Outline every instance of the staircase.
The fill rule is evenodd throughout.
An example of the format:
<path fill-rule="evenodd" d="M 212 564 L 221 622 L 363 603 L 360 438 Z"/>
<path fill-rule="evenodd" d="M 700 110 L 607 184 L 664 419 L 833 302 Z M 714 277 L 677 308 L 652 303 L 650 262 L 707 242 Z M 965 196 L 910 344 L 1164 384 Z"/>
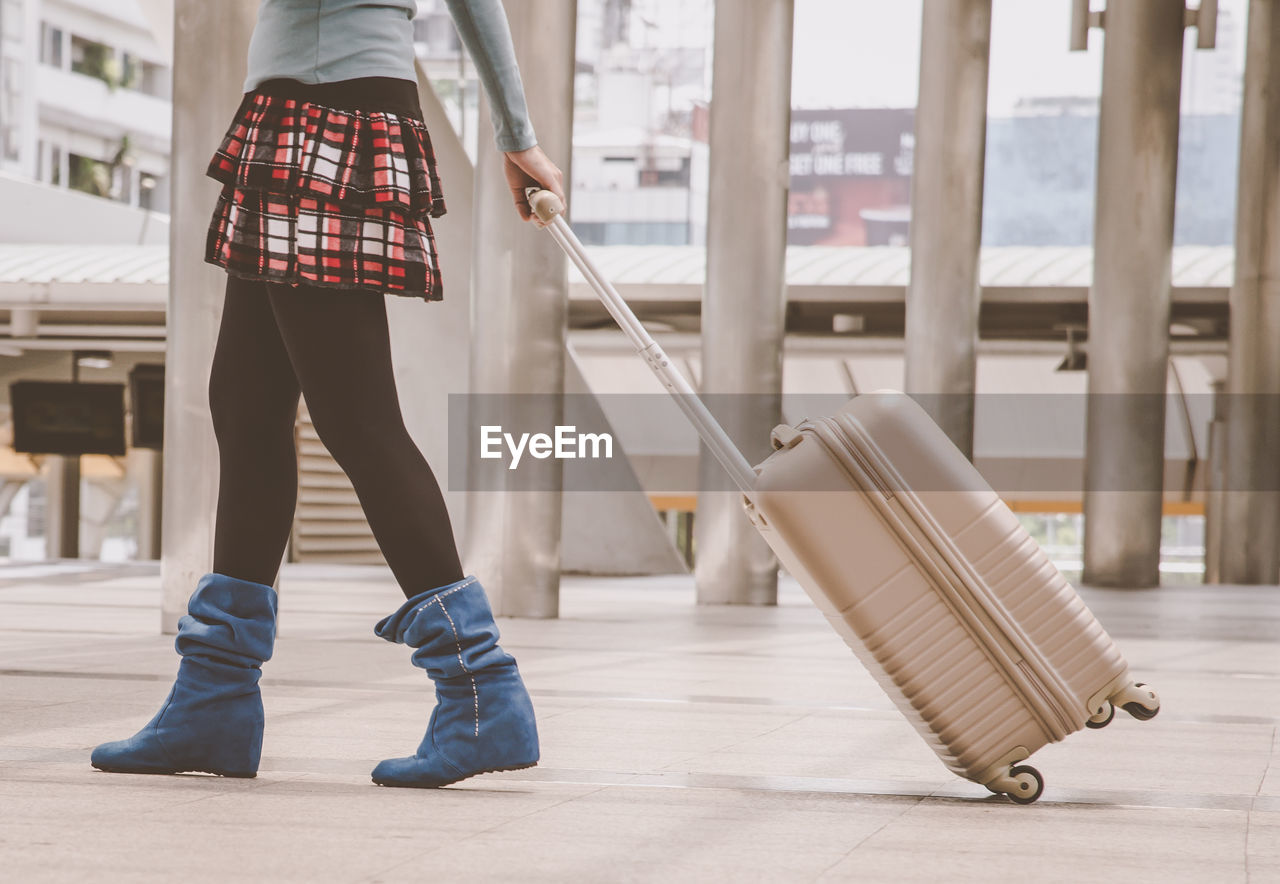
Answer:
<path fill-rule="evenodd" d="M 368 564 L 385 564 L 385 560 L 368 525 L 354 488 L 346 475 L 324 446 L 313 426 L 304 399 L 301 403 L 295 433 L 299 478 L 298 501 L 292 530 L 289 562 Z"/>

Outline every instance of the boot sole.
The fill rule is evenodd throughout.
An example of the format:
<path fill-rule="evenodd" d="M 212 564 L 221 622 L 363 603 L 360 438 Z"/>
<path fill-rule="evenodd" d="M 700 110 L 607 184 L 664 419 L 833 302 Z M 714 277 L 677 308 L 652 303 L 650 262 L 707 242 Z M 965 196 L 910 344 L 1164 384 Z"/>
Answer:
<path fill-rule="evenodd" d="M 150 768 L 105 766 L 97 764 L 91 764 L 94 768 L 105 772 L 118 773 L 152 775 L 170 775 L 186 773 L 202 773 L 231 778 L 256 778 L 256 772 L 234 772 L 197 768 L 184 768 L 180 769 L 164 768 Z"/>
<path fill-rule="evenodd" d="M 457 783 L 483 774 L 528 769 L 538 766 L 536 761 L 531 763 L 510 766 L 489 768 L 470 773 L 453 780 L 436 784 L 422 784 L 388 781 L 372 780 L 376 785 L 389 787 L 422 788 L 426 789 L 437 788 Z"/>

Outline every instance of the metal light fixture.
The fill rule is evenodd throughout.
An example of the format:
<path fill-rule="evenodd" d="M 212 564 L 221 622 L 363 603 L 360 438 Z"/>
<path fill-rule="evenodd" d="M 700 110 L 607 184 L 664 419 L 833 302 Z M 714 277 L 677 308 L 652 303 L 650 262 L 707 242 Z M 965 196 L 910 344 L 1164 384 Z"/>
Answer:
<path fill-rule="evenodd" d="M 105 350 L 75 350 L 72 355 L 77 367 L 101 369 L 110 368 L 113 364 L 113 355 L 111 351 Z"/>

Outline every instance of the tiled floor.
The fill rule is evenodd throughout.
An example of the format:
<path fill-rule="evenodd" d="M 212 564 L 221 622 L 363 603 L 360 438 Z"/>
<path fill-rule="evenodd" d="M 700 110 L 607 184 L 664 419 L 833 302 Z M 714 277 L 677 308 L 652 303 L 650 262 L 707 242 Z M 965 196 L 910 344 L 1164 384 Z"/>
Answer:
<path fill-rule="evenodd" d="M 367 774 L 378 759 L 414 751 L 433 699 L 425 674 L 409 665 L 406 649 L 375 639 L 372 624 L 399 604 L 400 594 L 385 569 L 285 566 L 280 639 L 262 680 L 268 720 L 262 769 L 254 780 L 108 775 L 87 765 L 93 744 L 130 735 L 156 711 L 177 666 L 171 638 L 159 635 L 157 566 L 70 566 L 0 571 L 0 879 L 7 881 L 757 881 L 1280 881 L 1280 588 L 1205 587 L 1085 594 L 1143 679 L 1159 687 L 1164 711 L 1148 724 L 1122 715 L 1106 730 L 1084 732 L 1035 754 L 1048 785 L 1040 803 L 1023 808 L 951 776 L 895 710 L 793 583 L 785 580 L 777 609 L 695 607 L 690 578 L 566 579 L 558 621 L 502 621 L 503 645 L 518 657 L 539 713 L 544 759 L 536 769 L 479 777 L 441 791 L 373 787 Z"/>

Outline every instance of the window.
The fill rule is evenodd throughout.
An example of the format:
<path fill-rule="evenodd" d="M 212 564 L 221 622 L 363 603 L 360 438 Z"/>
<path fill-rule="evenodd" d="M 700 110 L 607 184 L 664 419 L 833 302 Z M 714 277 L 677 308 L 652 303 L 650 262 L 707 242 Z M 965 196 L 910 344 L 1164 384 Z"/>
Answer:
<path fill-rule="evenodd" d="M 118 85 L 123 88 L 130 89 L 137 89 L 141 88 L 143 68 L 143 61 L 126 52 L 121 55 L 120 69 L 121 73 Z"/>
<path fill-rule="evenodd" d="M 70 65 L 73 72 L 100 79 L 113 88 L 121 82 L 121 70 L 113 50 L 108 46 L 73 35 L 71 39 L 71 54 Z"/>
<path fill-rule="evenodd" d="M 63 47 L 63 31 L 50 25 L 46 22 L 42 22 L 40 32 L 40 62 L 57 68 L 64 68 Z"/>
<path fill-rule="evenodd" d="M 127 165 L 117 165 L 112 169 L 113 175 L 113 184 L 109 194 L 111 198 L 127 204 L 133 204 L 134 198 L 134 178 L 131 167 Z"/>
<path fill-rule="evenodd" d="M 69 154 L 69 188 L 105 198 L 110 197 L 112 181 L 112 168 L 108 163 L 78 154 Z"/>
<path fill-rule="evenodd" d="M 663 159 L 653 163 L 648 167 L 641 170 L 638 179 L 638 187 L 689 187 L 691 175 L 690 157 Z"/>
<path fill-rule="evenodd" d="M 42 139 L 38 141 L 36 156 L 37 164 L 36 179 L 56 186 L 61 184 L 62 179 L 61 168 L 63 155 L 61 146 Z"/>
<path fill-rule="evenodd" d="M 151 62 L 143 61 L 139 63 L 140 69 L 139 81 L 135 88 L 148 95 L 167 100 L 171 98 L 171 71 L 169 67 Z"/>
<path fill-rule="evenodd" d="M 0 118 L 0 155 L 6 160 L 18 160 L 20 146 L 21 98 L 21 64 L 17 58 L 7 57 L 0 59 Z"/>

